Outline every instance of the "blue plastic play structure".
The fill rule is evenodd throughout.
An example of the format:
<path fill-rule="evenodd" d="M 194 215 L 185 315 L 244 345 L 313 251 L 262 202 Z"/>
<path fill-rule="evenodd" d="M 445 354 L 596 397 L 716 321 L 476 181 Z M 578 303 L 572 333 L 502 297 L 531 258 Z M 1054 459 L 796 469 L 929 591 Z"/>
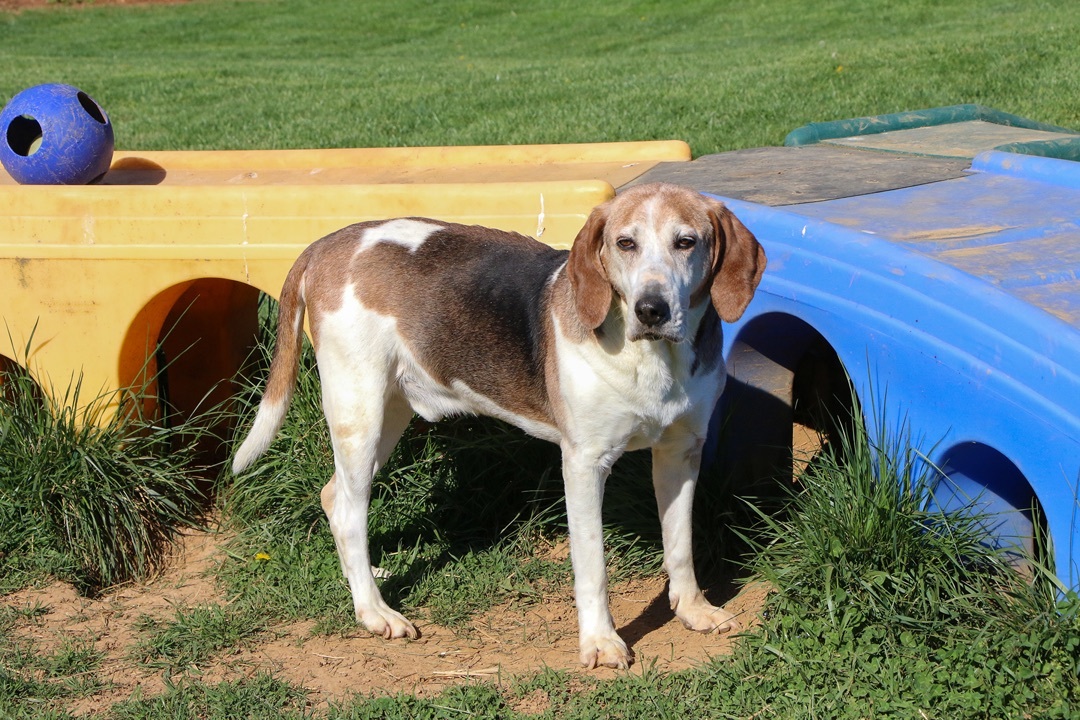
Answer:
<path fill-rule="evenodd" d="M 1058 576 L 1073 589 L 1080 588 L 1080 164 L 1064 158 L 1080 158 L 1080 135 L 972 105 L 808 126 L 791 134 L 785 148 L 766 148 L 702 158 L 713 166 L 673 178 L 722 197 L 763 244 L 770 260 L 758 294 L 741 321 L 726 329 L 725 348 L 732 379 L 728 396 L 730 457 L 758 448 L 775 467 L 777 455 L 761 448 L 791 448 L 791 422 L 810 398 L 842 395 L 849 377 L 871 437 L 898 436 L 906 427 L 926 458 L 946 475 L 935 490 L 936 503 L 949 509 L 971 505 L 986 514 L 985 525 L 994 544 L 1031 548 L 1041 520 Z"/>

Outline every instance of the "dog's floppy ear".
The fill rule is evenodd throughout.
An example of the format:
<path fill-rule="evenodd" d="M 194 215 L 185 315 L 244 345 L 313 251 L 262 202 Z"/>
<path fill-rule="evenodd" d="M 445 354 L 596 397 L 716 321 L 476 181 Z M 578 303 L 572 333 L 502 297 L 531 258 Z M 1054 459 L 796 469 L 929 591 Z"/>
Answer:
<path fill-rule="evenodd" d="M 588 330 L 594 330 L 602 324 L 608 313 L 612 299 L 612 291 L 609 279 L 601 260 L 604 230 L 610 200 L 595 208 L 578 234 L 571 249 L 567 265 L 567 270 L 573 294 L 575 308 L 582 325 Z"/>
<path fill-rule="evenodd" d="M 731 323 L 740 318 L 751 300 L 764 272 L 767 261 L 764 251 L 754 236 L 722 202 L 711 200 L 709 212 L 713 224 L 715 238 L 713 252 L 713 276 L 710 292 L 714 307 L 723 321 Z"/>

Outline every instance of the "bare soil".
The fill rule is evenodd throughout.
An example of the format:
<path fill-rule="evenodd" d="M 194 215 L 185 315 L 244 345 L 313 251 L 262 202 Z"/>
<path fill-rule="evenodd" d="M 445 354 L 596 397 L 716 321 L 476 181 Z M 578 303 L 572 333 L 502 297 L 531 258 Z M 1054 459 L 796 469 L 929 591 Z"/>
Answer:
<path fill-rule="evenodd" d="M 389 641 L 368 635 L 360 626 L 349 636 L 312 634 L 313 621 L 275 626 L 249 643 L 188 672 L 208 683 L 240 679 L 265 671 L 308 690 L 314 705 L 343 700 L 353 695 L 374 696 L 403 692 L 420 696 L 434 696 L 450 684 L 466 682 L 500 682 L 554 668 L 601 679 L 615 677 L 619 671 L 604 669 L 586 671 L 578 665 L 576 618 L 570 589 L 536 603 L 509 602 L 477 617 L 463 630 L 456 631 L 429 624 L 421 625 L 422 638 L 414 641 Z M 69 639 L 91 642 L 105 657 L 97 674 L 106 684 L 106 689 L 92 696 L 74 700 L 66 708 L 76 715 L 92 715 L 136 694 L 147 698 L 166 690 L 162 671 L 140 668 L 130 654 L 140 636 L 137 624 L 145 616 L 169 620 L 178 608 L 225 602 L 213 580 L 213 568 L 224 537 L 210 533 L 190 533 L 183 538 L 181 551 L 166 574 L 145 585 L 126 585 L 96 599 L 81 598 L 71 586 L 62 583 L 18 592 L 0 599 L 5 606 L 25 608 L 40 604 L 47 612 L 21 622 L 14 630 L 45 654 Z M 636 661 L 629 673 L 649 666 L 665 672 L 685 669 L 732 650 L 731 636 L 695 634 L 682 627 L 668 607 L 664 578 L 647 578 L 614 585 L 611 590 L 612 610 L 623 636 L 635 651 Z M 767 592 L 764 586 L 751 584 L 725 603 L 726 609 L 739 615 L 744 628 L 754 625 Z"/>

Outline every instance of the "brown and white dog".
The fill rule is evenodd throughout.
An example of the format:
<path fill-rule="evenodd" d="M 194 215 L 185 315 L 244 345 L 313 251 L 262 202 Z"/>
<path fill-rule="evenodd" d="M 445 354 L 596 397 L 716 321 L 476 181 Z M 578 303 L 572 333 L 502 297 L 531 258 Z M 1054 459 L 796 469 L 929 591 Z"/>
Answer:
<path fill-rule="evenodd" d="M 675 185 L 653 184 L 632 188 L 594 209 L 568 254 L 514 233 L 413 218 L 355 224 L 309 245 L 291 270 L 281 293 L 278 339 L 266 389 L 253 428 L 235 456 L 233 471 L 242 472 L 267 448 L 283 422 L 296 379 L 305 308 L 308 312 L 336 468 L 321 497 L 352 594 L 356 617 L 370 631 L 388 638 L 417 637 L 415 626 L 384 602 L 372 576 L 367 537 L 367 519 L 373 476 L 388 457 L 414 412 L 429 420 L 466 412 L 498 417 L 561 447 L 582 664 L 626 668 L 633 657 L 616 631 L 609 609 L 600 512 L 605 482 L 615 461 L 627 450 L 651 447 L 671 606 L 688 629 L 723 633 L 736 625 L 733 615 L 707 602 L 699 587 L 692 564 L 691 507 L 709 418 L 725 384 L 721 321 L 737 321 L 750 301 L 767 262 L 757 240 L 722 203 Z"/>

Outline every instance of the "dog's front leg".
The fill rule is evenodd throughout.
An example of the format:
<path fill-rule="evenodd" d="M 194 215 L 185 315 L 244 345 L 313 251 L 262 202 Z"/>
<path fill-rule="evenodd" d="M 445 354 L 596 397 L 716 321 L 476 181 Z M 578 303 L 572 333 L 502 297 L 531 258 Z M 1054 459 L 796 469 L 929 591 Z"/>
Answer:
<path fill-rule="evenodd" d="M 616 632 L 609 607 L 606 568 L 603 545 L 602 504 L 605 483 L 613 460 L 572 447 L 563 443 L 563 471 L 578 621 L 581 663 L 590 669 L 600 666 L 626 669 L 632 660 L 632 656 L 625 643 Z"/>
<path fill-rule="evenodd" d="M 662 528 L 665 568 L 669 575 L 669 601 L 679 620 L 688 628 L 695 631 L 723 633 L 738 627 L 734 615 L 709 603 L 701 592 L 693 566 L 692 531 L 692 507 L 701 458 L 703 439 L 691 433 L 672 428 L 661 442 L 653 448 L 653 481 Z"/>

